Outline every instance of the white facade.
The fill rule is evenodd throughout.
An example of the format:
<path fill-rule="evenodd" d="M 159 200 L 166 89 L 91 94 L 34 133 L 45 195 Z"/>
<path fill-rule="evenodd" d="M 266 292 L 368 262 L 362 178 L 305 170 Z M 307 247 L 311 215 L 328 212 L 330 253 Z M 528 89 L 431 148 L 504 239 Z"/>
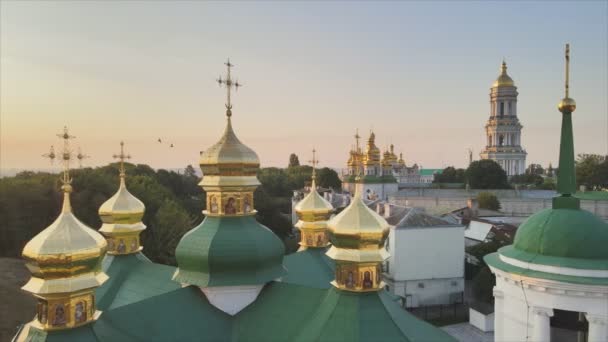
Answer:
<path fill-rule="evenodd" d="M 464 288 L 464 226 L 422 227 L 391 228 L 389 235 L 387 246 L 390 253 L 384 277 L 390 293 L 405 298 L 407 308 L 430 305 L 448 304 L 461 301 Z"/>
<path fill-rule="evenodd" d="M 555 310 L 562 310 L 578 312 L 584 315 L 588 322 L 589 326 L 587 341 L 592 342 L 608 341 L 608 286 L 574 284 L 551 280 L 521 276 L 492 267 L 492 271 L 496 276 L 496 285 L 494 289 L 495 305 L 495 341 L 530 341 L 549 342 L 552 338 L 551 317 L 555 314 Z M 502 261 L 521 267 L 556 274 L 566 274 L 588 277 L 608 277 L 608 271 L 597 271 L 576 269 L 530 264 L 501 256 Z"/>
<path fill-rule="evenodd" d="M 491 109 L 490 112 L 490 117 L 485 127 L 487 136 L 485 149 L 480 153 L 481 159 L 490 159 L 496 161 L 506 172 L 508 176 L 523 174 L 526 168 L 526 158 L 527 152 L 521 147 L 521 130 L 523 126 L 520 123 L 517 114 L 517 88 L 506 73 L 506 65 L 503 61 L 502 72 L 497 81 L 491 89 L 490 96 Z M 504 82 L 505 78 L 510 81 Z"/>
<path fill-rule="evenodd" d="M 495 314 L 493 313 L 485 314 L 472 308 L 469 308 L 469 323 L 478 329 L 484 332 L 493 332 L 494 328 Z"/>

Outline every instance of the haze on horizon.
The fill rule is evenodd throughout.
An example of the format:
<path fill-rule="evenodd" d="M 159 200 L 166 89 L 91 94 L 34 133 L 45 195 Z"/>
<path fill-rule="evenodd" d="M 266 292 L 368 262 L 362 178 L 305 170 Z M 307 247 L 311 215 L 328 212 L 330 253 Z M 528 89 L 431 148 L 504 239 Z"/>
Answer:
<path fill-rule="evenodd" d="M 558 164 L 560 117 L 556 105 L 563 96 L 564 43 L 571 43 L 571 95 L 579 105 L 574 116 L 575 153 L 608 153 L 608 2 L 388 2 L 384 3 L 172 2 L 29 2 L 1 1 L 0 6 L 0 168 L 49 168 L 49 163 L 40 156 L 52 145 L 59 146 L 57 135 L 66 124 L 85 153 L 92 156 L 83 165 L 96 166 L 110 162 L 122 139 L 134 162 L 168 169 L 197 163 L 199 152 L 216 142 L 225 127 L 225 90 L 218 88 L 215 79 L 226 72 L 223 64 L 228 56 L 235 65 L 234 76 L 244 85 L 233 98 L 233 125 L 239 138 L 259 154 L 263 166 L 285 166 L 292 151 L 305 163 L 313 146 L 318 150 L 322 166 L 344 168 L 357 127 L 365 142 L 372 127 L 382 150 L 392 142 L 409 164 L 416 163 L 425 167 L 467 166 L 467 149 L 472 148 L 476 159 L 485 142 L 484 126 L 489 114 L 489 90 L 504 56 L 519 92 L 518 112 L 523 127 L 522 144 L 528 153 L 527 163 Z"/>

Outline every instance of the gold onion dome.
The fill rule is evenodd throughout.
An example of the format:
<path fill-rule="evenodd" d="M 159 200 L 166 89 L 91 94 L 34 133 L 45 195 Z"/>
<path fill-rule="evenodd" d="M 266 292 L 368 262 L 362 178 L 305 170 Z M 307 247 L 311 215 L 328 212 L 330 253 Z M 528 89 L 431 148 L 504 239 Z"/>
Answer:
<path fill-rule="evenodd" d="M 389 226 L 386 220 L 365 205 L 360 194 L 358 192 L 350 205 L 328 222 L 328 229 L 332 245 L 326 255 L 336 261 L 336 280 L 331 283 L 340 289 L 359 292 L 380 290 L 384 285 L 381 280 L 381 263 L 390 256 L 384 246 L 389 233 Z"/>
<path fill-rule="evenodd" d="M 503 87 L 503 86 L 507 87 L 512 87 L 514 86 L 514 82 L 512 78 L 507 74 L 507 66 L 505 61 L 503 61 L 500 69 L 501 73 L 498 77 L 493 84 L 493 87 Z"/>
<path fill-rule="evenodd" d="M 366 147 L 366 150 L 364 158 L 364 163 L 367 165 L 376 165 L 380 163 L 381 154 L 380 150 L 375 144 L 375 135 L 372 131 L 371 133 Z"/>
<path fill-rule="evenodd" d="M 129 254 L 138 252 L 142 250 L 139 235 L 146 227 L 141 221 L 145 211 L 145 205 L 128 191 L 125 182 L 125 175 L 121 171 L 119 189 L 112 197 L 102 204 L 98 211 L 103 224 L 99 231 L 108 239 L 108 254 Z"/>
<path fill-rule="evenodd" d="M 205 187 L 209 186 L 213 187 L 245 185 L 256 186 L 260 184 L 256 177 L 260 162 L 257 154 L 250 148 L 245 145 L 238 139 L 233 130 L 231 122 L 231 110 L 227 109 L 227 124 L 224 133 L 218 142 L 200 154 L 200 166 L 204 176 L 200 184 L 201 186 Z M 231 176 L 229 177 L 220 177 L 222 176 Z"/>
<path fill-rule="evenodd" d="M 36 294 L 46 294 L 72 292 L 100 286 L 108 277 L 100 269 L 101 262 L 106 252 L 106 241 L 101 235 L 78 220 L 73 214 L 70 201 L 71 184 L 64 184 L 62 188 L 64 192 L 63 204 L 61 213 L 53 223 L 38 234 L 25 245 L 22 254 L 26 261 L 26 265 L 32 274 L 32 278 L 23 286 L 23 290 Z"/>

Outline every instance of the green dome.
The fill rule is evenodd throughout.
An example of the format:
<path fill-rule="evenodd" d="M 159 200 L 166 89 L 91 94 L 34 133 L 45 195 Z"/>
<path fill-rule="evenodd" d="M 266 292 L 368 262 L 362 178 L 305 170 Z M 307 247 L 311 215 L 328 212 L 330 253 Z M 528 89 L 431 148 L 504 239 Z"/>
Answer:
<path fill-rule="evenodd" d="M 545 209 L 531 216 L 518 227 L 513 246 L 515 250 L 535 255 L 574 259 L 603 259 L 608 261 L 608 224 L 588 211 L 577 209 Z"/>
<path fill-rule="evenodd" d="M 172 279 L 181 283 L 195 285 L 203 287 L 248 285 L 263 284 L 281 277 L 286 273 L 282 264 L 284 253 L 284 246 L 280 239 L 270 230 L 257 222 L 253 216 L 225 217 L 214 217 L 208 216 L 201 224 L 184 235 L 176 248 L 176 256 L 178 268 Z"/>

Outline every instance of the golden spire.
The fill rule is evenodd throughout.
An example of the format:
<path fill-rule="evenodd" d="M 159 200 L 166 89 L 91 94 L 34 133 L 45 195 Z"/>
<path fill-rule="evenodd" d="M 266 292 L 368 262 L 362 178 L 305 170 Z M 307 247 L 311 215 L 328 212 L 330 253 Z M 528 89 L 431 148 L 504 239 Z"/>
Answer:
<path fill-rule="evenodd" d="M 73 215 L 70 203 L 71 184 L 70 169 L 70 162 L 74 157 L 68 141 L 74 137 L 69 134 L 66 126 L 63 134 L 58 135 L 64 142 L 61 157 L 63 172 L 61 178 L 64 195 L 62 210 L 57 219 L 28 242 L 21 253 L 32 276 L 22 289 L 31 293 L 38 298 L 37 316 L 29 325 L 30 329 L 47 330 L 65 329 L 79 326 L 94 321 L 101 313 L 95 310 L 94 290 L 109 278 L 101 269 L 101 263 L 106 251 L 106 243 L 101 235 L 81 222 Z"/>
<path fill-rule="evenodd" d="M 99 231 L 105 236 L 108 243 L 108 254 L 115 255 L 133 254 L 142 250 L 139 234 L 146 228 L 142 221 L 143 216 L 145 212 L 145 205 L 128 191 L 125 180 L 126 174 L 124 165 L 124 161 L 132 157 L 124 152 L 124 142 L 120 141 L 121 149 L 119 154 L 114 154 L 113 157 L 120 160 L 119 171 L 120 182 L 118 191 L 114 195 L 101 205 L 98 212 L 103 223 Z"/>
<path fill-rule="evenodd" d="M 301 236 L 300 249 L 326 247 L 329 243 L 327 235 L 327 222 L 333 211 L 333 206 L 318 193 L 316 187 L 316 176 L 315 169 L 319 162 L 316 156 L 316 149 L 313 148 L 313 158 L 309 161 L 312 165 L 313 169 L 311 190 L 294 208 L 299 219 L 295 226 L 300 229 Z"/>
<path fill-rule="evenodd" d="M 570 53 L 570 48 L 569 44 L 566 44 L 565 53 L 565 97 L 561 101 L 558 106 L 558 108 L 562 113 L 566 112 L 570 113 L 574 112 L 576 108 L 576 104 L 575 100 L 569 97 L 569 75 Z"/>
<path fill-rule="evenodd" d="M 231 89 L 234 88 L 236 92 L 239 87 L 243 85 L 237 81 L 233 81 L 231 77 L 231 68 L 235 66 L 229 62 L 229 58 L 225 64 L 227 68 L 227 73 L 225 79 L 220 76 L 217 80 L 220 87 L 225 86 L 227 90 L 227 101 L 225 105 L 227 109 L 226 115 L 229 117 L 232 115 L 231 111 L 232 107 L 231 100 Z"/>
<path fill-rule="evenodd" d="M 354 137 L 355 137 L 356 143 L 356 152 L 359 152 L 360 150 L 359 139 L 361 138 L 358 132 L 358 127 L 356 130 L 356 133 Z"/>
<path fill-rule="evenodd" d="M 506 62 L 503 57 L 503 60 L 500 69 L 500 74 L 493 84 L 493 87 L 498 87 L 507 86 L 511 87 L 514 86 L 514 82 L 512 78 L 507 74 L 507 66 Z"/>

